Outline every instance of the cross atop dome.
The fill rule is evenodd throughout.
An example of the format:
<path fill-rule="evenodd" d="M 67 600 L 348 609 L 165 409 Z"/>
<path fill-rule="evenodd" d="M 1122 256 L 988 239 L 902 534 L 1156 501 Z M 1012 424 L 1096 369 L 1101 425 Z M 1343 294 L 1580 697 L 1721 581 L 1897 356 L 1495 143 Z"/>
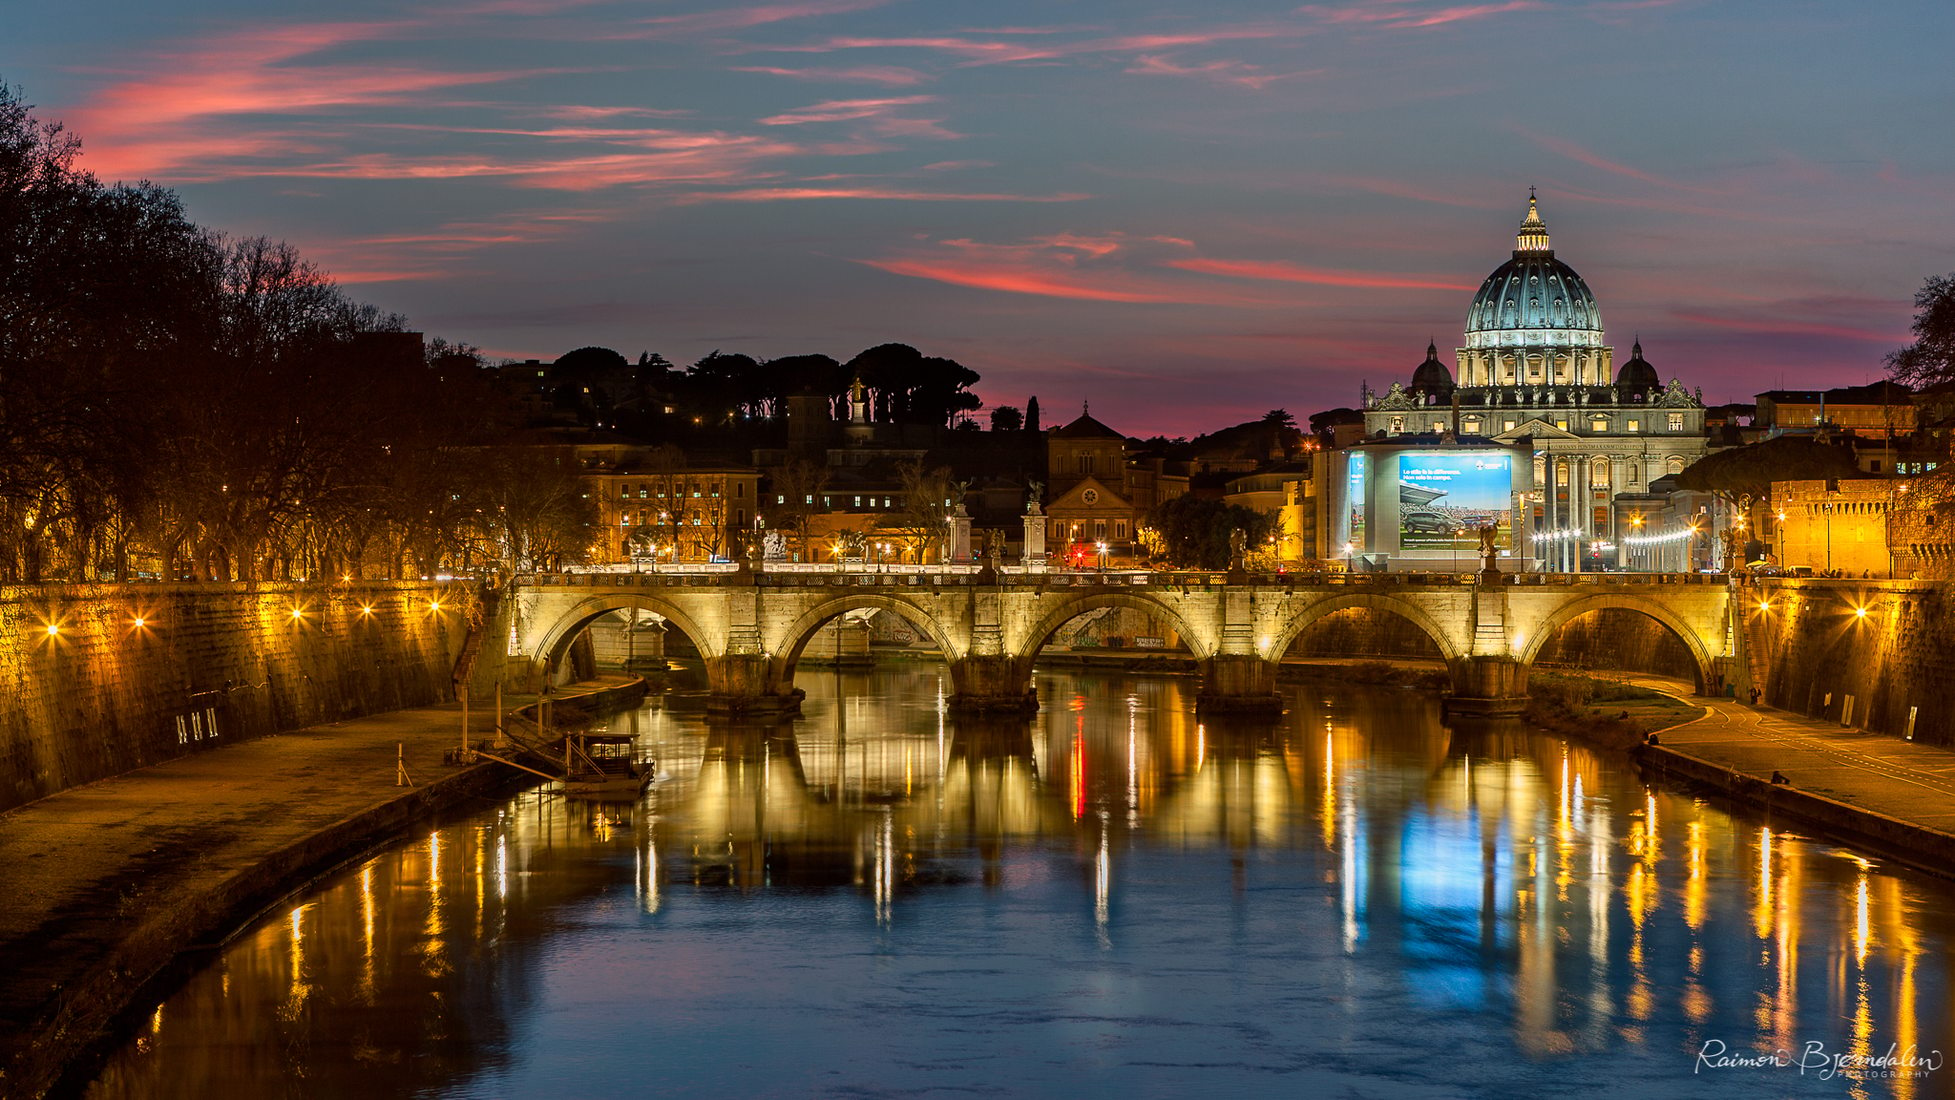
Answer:
<path fill-rule="evenodd" d="M 1527 214 L 1517 233 L 1515 251 L 1517 255 L 1521 253 L 1552 253 L 1548 231 L 1539 214 L 1534 188 L 1530 187 Z"/>

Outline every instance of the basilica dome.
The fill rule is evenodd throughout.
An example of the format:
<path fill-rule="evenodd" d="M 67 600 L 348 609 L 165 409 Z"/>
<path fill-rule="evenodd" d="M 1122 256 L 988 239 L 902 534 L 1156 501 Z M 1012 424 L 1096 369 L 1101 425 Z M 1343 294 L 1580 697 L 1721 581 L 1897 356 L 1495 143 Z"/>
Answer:
<path fill-rule="evenodd" d="M 1623 393 L 1647 393 L 1663 389 L 1661 379 L 1655 368 L 1643 358 L 1643 350 L 1638 339 L 1633 346 L 1632 358 L 1623 365 L 1618 375 L 1616 384 Z"/>
<path fill-rule="evenodd" d="M 1579 274 L 1554 256 L 1547 229 L 1539 215 L 1536 199 L 1530 194 L 1528 213 L 1518 232 L 1512 258 L 1494 270 L 1479 289 L 1470 308 L 1465 329 L 1467 347 L 1508 347 L 1527 344 L 1548 344 L 1577 347 L 1602 347 L 1602 325 L 1594 296 Z"/>
<path fill-rule="evenodd" d="M 1416 395 L 1433 397 L 1441 403 L 1449 400 L 1455 387 L 1453 376 L 1443 362 L 1438 359 L 1436 343 L 1429 343 L 1426 358 L 1414 370 L 1409 391 Z"/>

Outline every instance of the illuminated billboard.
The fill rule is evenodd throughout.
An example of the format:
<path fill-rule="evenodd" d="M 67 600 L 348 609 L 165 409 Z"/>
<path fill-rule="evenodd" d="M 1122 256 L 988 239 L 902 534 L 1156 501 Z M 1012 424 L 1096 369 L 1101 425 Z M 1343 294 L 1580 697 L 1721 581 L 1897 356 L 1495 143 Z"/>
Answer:
<path fill-rule="evenodd" d="M 1348 521 L 1347 544 L 1352 549 L 1347 551 L 1340 547 L 1332 548 L 1348 557 L 1352 553 L 1366 548 L 1366 455 L 1360 451 L 1349 454 L 1348 465 L 1346 503 L 1349 510 Z"/>
<path fill-rule="evenodd" d="M 1397 456 L 1401 547 L 1408 550 L 1479 551 L 1481 527 L 1496 526 L 1496 546 L 1504 550 L 1512 546 L 1512 455 L 1504 452 L 1405 452 Z"/>

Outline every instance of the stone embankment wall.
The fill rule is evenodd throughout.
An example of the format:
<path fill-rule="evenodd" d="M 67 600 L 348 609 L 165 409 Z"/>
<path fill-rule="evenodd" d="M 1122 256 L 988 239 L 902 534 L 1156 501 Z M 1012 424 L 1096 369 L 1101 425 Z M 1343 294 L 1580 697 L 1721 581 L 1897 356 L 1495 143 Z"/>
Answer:
<path fill-rule="evenodd" d="M 472 597 L 462 585 L 358 583 L 349 585 L 239 584 L 54 586 L 0 589 L 0 748 L 0 811 L 69 787 L 239 739 L 453 698 L 453 677 L 472 612 Z"/>
<path fill-rule="evenodd" d="M 1931 743 L 1955 744 L 1955 583 L 1903 581 L 1785 581 L 1746 589 L 1746 640 L 1753 678 L 1762 680 L 1763 700 L 1773 706 L 1877 732 L 1906 736 Z"/>

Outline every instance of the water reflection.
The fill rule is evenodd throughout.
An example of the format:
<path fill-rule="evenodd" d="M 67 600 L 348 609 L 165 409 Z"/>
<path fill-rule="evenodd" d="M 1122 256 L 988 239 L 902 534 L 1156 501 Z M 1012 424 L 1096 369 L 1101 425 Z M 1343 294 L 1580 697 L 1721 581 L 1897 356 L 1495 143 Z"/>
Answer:
<path fill-rule="evenodd" d="M 654 1032 L 689 1053 L 659 1059 L 658 1086 L 702 1096 L 862 1089 L 992 1087 L 1043 1094 L 1131 1085 L 1264 1088 L 1272 1071 L 1329 1088 L 1388 1082 L 1411 1095 L 1513 1094 L 1518 1079 L 1559 1095 L 1583 1080 L 1635 1078 L 1648 1095 L 1700 1095 L 1707 1083 L 1694 1055 L 1712 1041 L 1738 1052 L 1953 1050 L 1945 965 L 1951 889 L 1643 784 L 1614 759 L 1510 725 L 1442 728 L 1432 700 L 1412 693 L 1304 689 L 1281 721 L 1197 721 L 1182 680 L 1046 676 L 1034 721 L 953 721 L 934 670 L 816 677 L 803 719 L 758 724 L 712 721 L 669 698 L 613 722 L 636 732 L 661 781 L 636 803 L 578 803 L 541 790 L 416 836 L 333 880 L 230 945 L 151 1017 L 90 1090 L 97 1096 L 182 1094 L 593 1095 L 639 1087 L 641 1036 Z M 1714 1069 L 1716 1088 L 1741 1095 L 1946 1095 L 1955 1069 L 1920 1078 L 1859 1073 L 1826 1082 L 1795 1069 Z M 994 1061 L 1004 1044 L 1024 1050 L 1037 1071 Z M 760 1088 L 721 1076 L 730 1058 Z"/>

